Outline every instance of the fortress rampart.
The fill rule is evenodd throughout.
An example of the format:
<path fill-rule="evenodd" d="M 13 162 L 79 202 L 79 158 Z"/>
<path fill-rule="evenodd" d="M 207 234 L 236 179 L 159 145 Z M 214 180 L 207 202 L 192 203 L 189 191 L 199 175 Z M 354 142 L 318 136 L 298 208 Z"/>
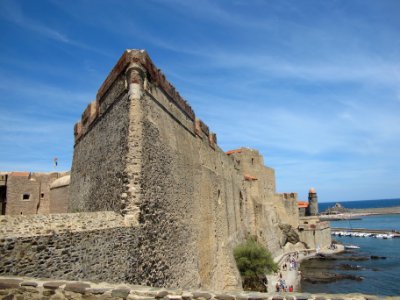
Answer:
<path fill-rule="evenodd" d="M 93 213 L 16 216 L 0 216 L 0 256 L 0 274 L 16 274 L 34 277 L 47 277 L 51 275 L 54 278 L 76 280 L 90 278 L 94 280 L 106 280 L 114 282 L 123 282 L 129 280 L 129 260 L 135 237 L 134 229 L 125 225 L 121 216 L 113 212 L 97 212 Z"/>
<path fill-rule="evenodd" d="M 1 233 L 0 251 L 7 258 L 0 266 L 0 273 L 41 277 L 47 271 L 53 278 L 119 281 L 160 287 L 203 288 L 215 290 L 241 290 L 241 280 L 233 256 L 233 248 L 247 237 L 254 236 L 276 256 L 283 253 L 288 242 L 304 247 L 298 240 L 286 236 L 298 227 L 297 193 L 276 194 L 275 170 L 264 166 L 263 157 L 255 150 L 243 148 L 225 153 L 218 147 L 216 135 L 198 118 L 187 103 L 154 65 L 144 50 L 126 50 L 98 91 L 96 99 L 88 105 L 74 129 L 75 143 L 69 190 L 69 214 L 30 217 L 26 219 L 14 219 L 6 216 L 0 221 L 6 225 Z M 67 186 L 58 181 L 53 187 L 53 193 Z"/>

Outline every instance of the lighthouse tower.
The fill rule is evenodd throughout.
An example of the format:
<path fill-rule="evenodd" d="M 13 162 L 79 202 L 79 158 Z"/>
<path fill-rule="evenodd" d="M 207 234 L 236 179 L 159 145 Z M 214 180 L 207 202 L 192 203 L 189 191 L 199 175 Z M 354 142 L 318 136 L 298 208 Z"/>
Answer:
<path fill-rule="evenodd" d="M 309 192 L 308 199 L 309 204 L 307 210 L 307 215 L 310 216 L 314 216 L 318 215 L 318 201 L 317 194 L 314 188 L 310 188 Z"/>

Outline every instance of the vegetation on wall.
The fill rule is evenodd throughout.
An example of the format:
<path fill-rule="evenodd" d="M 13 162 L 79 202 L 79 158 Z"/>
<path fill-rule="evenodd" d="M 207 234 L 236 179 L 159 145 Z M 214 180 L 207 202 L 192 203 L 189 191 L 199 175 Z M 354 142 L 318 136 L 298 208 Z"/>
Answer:
<path fill-rule="evenodd" d="M 236 263 L 241 275 L 244 289 L 247 290 L 266 292 L 266 279 L 265 275 L 278 270 L 278 265 L 273 260 L 271 253 L 256 241 L 255 237 L 251 237 L 244 242 L 235 247 L 234 252 Z"/>

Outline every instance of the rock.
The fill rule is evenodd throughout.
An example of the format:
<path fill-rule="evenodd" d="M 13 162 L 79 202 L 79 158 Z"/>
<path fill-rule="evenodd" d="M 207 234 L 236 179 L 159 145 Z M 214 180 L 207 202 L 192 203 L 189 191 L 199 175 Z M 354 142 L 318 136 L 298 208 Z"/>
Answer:
<path fill-rule="evenodd" d="M 363 277 L 350 274 L 339 274 L 327 272 L 313 272 L 303 276 L 303 280 L 314 284 L 317 283 L 327 283 L 334 282 L 340 280 L 352 280 L 359 281 L 363 280 Z"/>
<path fill-rule="evenodd" d="M 192 293 L 193 297 L 194 298 L 198 298 L 211 299 L 212 297 L 213 296 L 209 293 L 205 292 L 194 292 Z"/>
<path fill-rule="evenodd" d="M 236 298 L 232 296 L 227 294 L 218 294 L 213 298 L 220 300 L 233 300 Z"/>
<path fill-rule="evenodd" d="M 361 270 L 362 268 L 361 266 L 357 265 L 345 264 L 341 264 L 339 267 L 339 269 L 344 270 Z"/>
<path fill-rule="evenodd" d="M 98 295 L 103 294 L 110 290 L 110 288 L 89 288 L 85 290 L 87 291 L 86 292 L 91 294 Z"/>
<path fill-rule="evenodd" d="M 371 255 L 371 257 L 370 258 L 374 260 L 379 259 L 385 259 L 387 258 L 383 256 L 379 256 Z"/>
<path fill-rule="evenodd" d="M 51 290 L 57 289 L 62 285 L 66 284 L 64 283 L 66 282 L 47 282 L 43 284 L 43 287 L 47 289 L 53 289 Z"/>
<path fill-rule="evenodd" d="M 81 283 L 77 282 L 75 283 L 71 283 L 67 284 L 64 290 L 69 291 L 71 291 L 77 293 L 84 294 L 87 288 L 90 288 L 90 285 L 86 283 Z"/>
<path fill-rule="evenodd" d="M 288 243 L 295 244 L 301 241 L 300 240 L 299 236 L 292 226 L 288 224 L 281 224 L 283 223 L 279 224 L 279 228 L 280 228 L 284 237 L 284 244 Z"/>
<path fill-rule="evenodd" d="M 24 281 L 26 282 L 22 282 L 21 285 L 21 286 L 25 286 L 36 287 L 38 286 L 38 283 L 31 281 Z"/>
<path fill-rule="evenodd" d="M 353 255 L 355 256 L 334 255 L 326 255 L 319 253 L 313 258 L 310 259 L 323 260 L 339 260 L 358 261 L 365 261 L 370 259 L 370 257 L 368 256 L 359 256 Z"/>
<path fill-rule="evenodd" d="M 18 288 L 20 283 L 22 282 L 22 280 L 14 279 L 0 279 L 0 289 L 7 289 L 14 288 Z"/>
<path fill-rule="evenodd" d="M 160 291 L 155 294 L 155 298 L 163 298 L 167 296 L 168 295 L 168 291 L 164 290 L 162 290 Z"/>
<path fill-rule="evenodd" d="M 123 288 L 119 288 L 117 289 L 113 289 L 111 293 L 111 296 L 114 297 L 127 298 L 130 292 L 130 289 Z"/>

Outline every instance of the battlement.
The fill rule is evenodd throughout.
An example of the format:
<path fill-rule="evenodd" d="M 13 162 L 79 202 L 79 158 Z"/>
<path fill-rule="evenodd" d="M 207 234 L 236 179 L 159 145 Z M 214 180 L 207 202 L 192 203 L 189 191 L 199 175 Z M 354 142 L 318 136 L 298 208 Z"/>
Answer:
<path fill-rule="evenodd" d="M 117 63 L 111 71 L 97 92 L 96 99 L 89 104 L 82 114 L 81 119 L 75 124 L 74 129 L 75 144 L 79 143 L 81 139 L 91 128 L 95 124 L 97 119 L 102 117 L 113 104 L 121 97 L 123 93 L 128 93 L 131 85 L 139 85 L 144 91 L 151 92 L 154 86 L 159 88 L 166 97 L 168 102 L 174 106 L 187 118 L 193 123 L 191 131 L 208 143 L 213 150 L 218 141 L 215 133 L 210 132 L 209 128 L 204 122 L 197 118 L 192 108 L 182 97 L 172 84 L 166 78 L 162 71 L 155 66 L 145 50 L 132 50 L 128 49 L 123 54 Z M 166 110 L 170 110 L 170 107 L 165 107 Z"/>

